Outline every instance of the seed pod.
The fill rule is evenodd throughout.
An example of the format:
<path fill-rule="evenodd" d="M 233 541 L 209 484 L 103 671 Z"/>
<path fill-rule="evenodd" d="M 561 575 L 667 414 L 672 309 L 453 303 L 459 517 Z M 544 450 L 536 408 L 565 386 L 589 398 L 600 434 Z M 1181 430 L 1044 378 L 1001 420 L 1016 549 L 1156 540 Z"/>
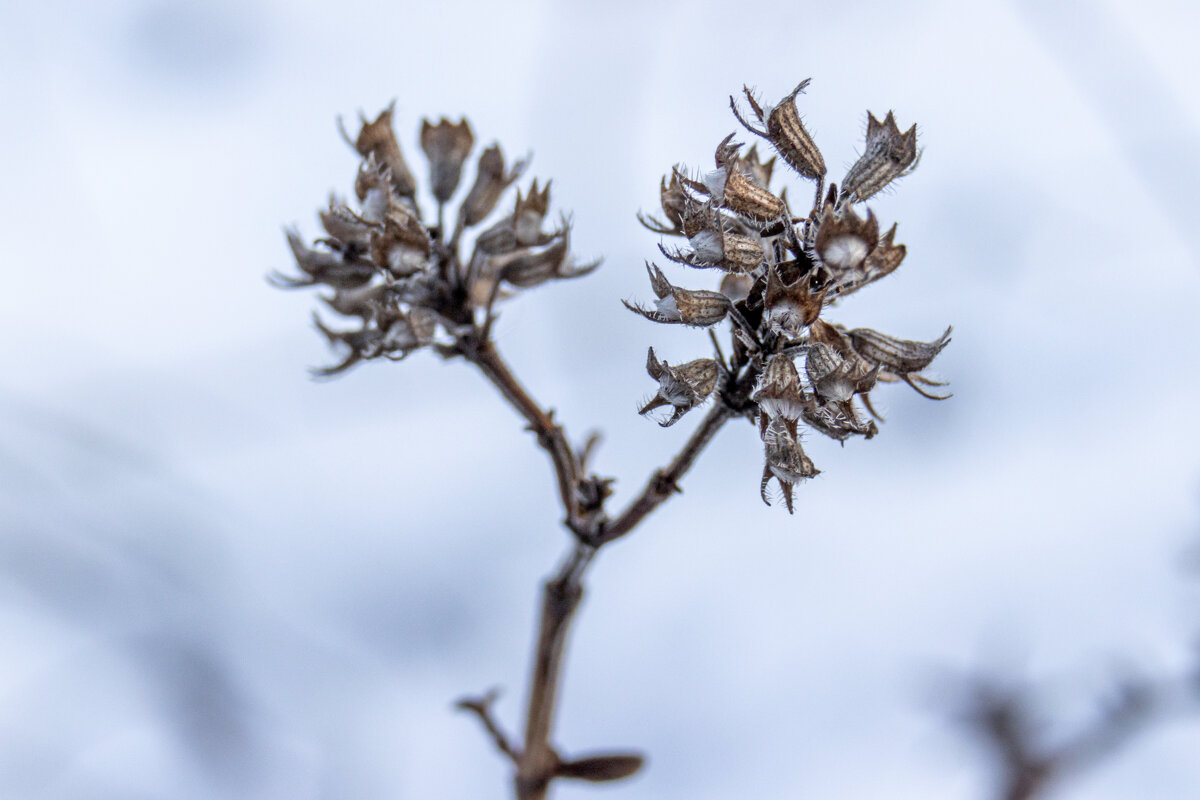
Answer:
<path fill-rule="evenodd" d="M 659 382 L 659 389 L 655 396 L 638 411 L 643 415 L 656 408 L 671 404 L 675 409 L 672 417 L 658 423 L 665 428 L 672 425 L 687 412 L 704 401 L 715 388 L 719 373 L 718 364 L 712 359 L 698 359 L 672 368 L 667 362 L 657 360 L 653 348 L 649 348 L 646 367 L 649 375 Z"/>
<path fill-rule="evenodd" d="M 420 145 L 430 163 L 430 185 L 432 193 L 439 203 L 446 203 L 454 193 L 461 179 L 462 167 L 474 144 L 474 135 L 465 117 L 456 125 L 444 117 L 435 126 L 427 119 L 423 119 L 420 134 Z"/>
<path fill-rule="evenodd" d="M 622 301 L 627 308 L 653 321 L 663 323 L 680 323 L 697 327 L 707 327 L 722 321 L 729 312 L 732 304 L 728 297 L 718 292 L 685 289 L 671 285 L 658 267 L 648 262 L 646 266 L 649 273 L 652 287 L 658 299 L 653 310 L 626 301 Z"/>
<path fill-rule="evenodd" d="M 416 182 L 403 157 L 392 126 L 393 102 L 379 114 L 373 122 L 369 122 L 360 115 L 362 127 L 356 139 L 352 143 L 357 152 L 363 157 L 374 156 L 375 161 L 389 172 L 391 184 L 395 192 L 402 197 L 414 197 L 416 189 Z"/>
<path fill-rule="evenodd" d="M 800 119 L 795 99 L 806 88 L 810 81 L 806 79 L 772 108 L 764 110 L 748 88 L 744 86 L 744 93 L 758 121 L 767 125 L 765 131 L 753 127 L 741 115 L 732 96 L 729 101 L 736 117 L 750 131 L 769 140 L 781 157 L 803 177 L 814 180 L 822 180 L 826 173 L 826 166 L 822 155 Z"/>
<path fill-rule="evenodd" d="M 753 235 L 743 235 L 730 232 L 722 222 L 715 228 L 701 231 L 690 237 L 688 241 L 693 249 L 692 258 L 682 262 L 697 267 L 717 267 L 728 272 L 741 273 L 753 271 L 761 264 L 765 256 L 765 251 L 760 238 Z"/>
<path fill-rule="evenodd" d="M 805 479 L 813 477 L 820 473 L 811 460 L 804 452 L 797 437 L 789 430 L 782 418 L 776 418 L 771 420 L 763 434 L 765 462 L 760 489 L 760 496 L 769 507 L 770 503 L 767 493 L 767 486 L 772 477 L 777 479 L 782 490 L 789 513 L 794 513 L 793 504 L 793 491 L 795 484 Z"/>
<path fill-rule="evenodd" d="M 869 113 L 864 154 L 853 164 L 843 180 L 840 199 L 845 202 L 862 203 L 895 180 L 914 170 L 919 157 L 915 124 L 902 135 L 890 110 L 882 123 Z"/>
<path fill-rule="evenodd" d="M 586 780 L 593 782 L 605 782 L 618 780 L 631 776 L 640 770 L 644 762 L 643 756 L 636 754 L 615 754 L 611 755 L 595 756 L 558 763 L 555 772 L 555 777 Z"/>
<path fill-rule="evenodd" d="M 886 372 L 899 376 L 909 375 L 925 369 L 950 341 L 952 326 L 948 328 L 937 340 L 927 343 L 897 339 L 880 333 L 871 329 L 860 328 L 849 331 L 848 336 L 855 352 L 868 362 L 879 366 Z"/>
<path fill-rule="evenodd" d="M 297 265 L 305 277 L 293 278 L 277 273 L 270 275 L 272 282 L 281 287 L 294 288 L 323 284 L 335 289 L 355 289 L 368 283 L 376 274 L 376 268 L 370 263 L 356 257 L 347 258 L 345 254 L 321 250 L 315 250 L 306 246 L 296 230 L 287 228 L 285 235 Z"/>
<path fill-rule="evenodd" d="M 478 224 L 493 212 L 500 198 L 510 185 L 522 175 L 527 165 L 526 160 L 518 160 L 506 174 L 503 153 L 498 145 L 493 145 L 483 151 L 478 162 L 476 178 L 460 210 L 460 218 L 464 227 L 470 227 Z"/>

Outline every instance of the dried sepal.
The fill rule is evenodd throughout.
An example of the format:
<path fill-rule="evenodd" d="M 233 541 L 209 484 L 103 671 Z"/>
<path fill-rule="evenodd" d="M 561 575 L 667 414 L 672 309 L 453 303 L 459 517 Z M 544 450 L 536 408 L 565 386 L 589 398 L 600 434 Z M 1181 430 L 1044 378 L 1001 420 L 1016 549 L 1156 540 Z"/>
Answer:
<path fill-rule="evenodd" d="M 908 174 L 915 168 L 919 158 L 916 125 L 901 134 L 894 118 L 893 112 L 889 111 L 882 123 L 868 112 L 868 118 L 865 149 L 863 155 L 851 166 L 842 183 L 840 198 L 842 202 L 857 203 L 865 201 L 895 180 Z"/>
<path fill-rule="evenodd" d="M 795 338 L 800 336 L 806 328 L 816 321 L 821 311 L 824 299 L 824 291 L 813 292 L 808 276 L 802 277 L 791 284 L 785 284 L 774 266 L 767 270 L 767 275 L 764 299 L 764 308 L 768 326 L 771 330 Z"/>
<path fill-rule="evenodd" d="M 394 102 L 386 107 L 373 122 L 369 122 L 360 114 L 361 128 L 357 137 L 352 142 L 343 130 L 343 134 L 362 157 L 372 157 L 380 166 L 388 171 L 392 188 L 399 196 L 412 198 L 415 194 L 417 184 L 403 157 L 392 126 Z"/>
<path fill-rule="evenodd" d="M 751 398 L 770 419 L 781 418 L 795 422 L 801 415 L 806 398 L 800 382 L 799 373 L 791 357 L 784 354 L 776 354 L 770 358 L 758 381 Z"/>
<path fill-rule="evenodd" d="M 813 180 L 822 180 L 826 173 L 826 166 L 822 155 L 800 119 L 795 99 L 809 85 L 810 79 L 806 79 L 773 107 L 765 109 L 760 105 L 748 87 L 744 87 L 744 93 L 759 123 L 765 123 L 766 130 L 758 129 L 746 121 L 742 116 L 733 97 L 730 98 L 730 104 L 737 119 L 750 131 L 769 140 L 782 159 L 803 177 Z"/>
<path fill-rule="evenodd" d="M 781 487 L 789 513 L 794 513 L 793 502 L 793 491 L 795 484 L 809 478 L 815 477 L 820 472 L 803 450 L 798 437 L 787 425 L 783 418 L 772 418 L 764 430 L 762 437 L 764 444 L 765 463 L 759 492 L 765 504 L 770 505 L 767 490 L 770 479 L 775 478 Z"/>
<path fill-rule="evenodd" d="M 731 300 L 722 293 L 703 290 L 690 290 L 671 285 L 657 265 L 647 262 L 646 267 L 657 299 L 654 310 L 626 301 L 622 301 L 627 308 L 653 321 L 663 323 L 679 323 L 696 327 L 708 327 L 725 319 L 732 306 Z"/>
<path fill-rule="evenodd" d="M 446 203 L 454 193 L 461 179 L 462 167 L 474 144 L 474 135 L 465 117 L 455 124 L 443 116 L 435 126 L 427 119 L 423 119 L 420 134 L 420 145 L 430 164 L 430 190 L 439 203 Z"/>
<path fill-rule="evenodd" d="M 529 163 L 525 160 L 518 160 L 506 173 L 504 157 L 499 145 L 493 145 L 483 151 L 478 162 L 476 179 L 462 204 L 460 211 L 461 224 L 465 227 L 471 227 L 480 223 L 494 210 L 504 192 L 523 174 Z"/>
<path fill-rule="evenodd" d="M 646 368 L 649 375 L 659 383 L 657 394 L 641 408 L 638 413 L 644 415 L 657 408 L 668 405 L 675 409 L 671 418 L 658 422 L 663 427 L 669 427 L 679 420 L 685 413 L 701 403 L 714 391 L 719 375 L 719 366 L 714 359 L 698 359 L 673 367 L 665 361 L 658 361 L 651 346 L 648 351 Z"/>

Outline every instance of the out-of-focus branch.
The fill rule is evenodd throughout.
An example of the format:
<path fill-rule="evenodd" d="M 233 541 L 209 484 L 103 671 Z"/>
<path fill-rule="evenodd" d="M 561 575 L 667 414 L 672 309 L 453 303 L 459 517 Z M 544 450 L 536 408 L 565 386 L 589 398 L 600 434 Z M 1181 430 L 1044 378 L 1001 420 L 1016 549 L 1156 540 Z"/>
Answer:
<path fill-rule="evenodd" d="M 1032 800 L 1046 796 L 1063 779 L 1079 773 L 1108 757 L 1152 724 L 1196 706 L 1197 686 L 1193 675 L 1183 679 L 1127 681 L 1119 686 L 1114 698 L 1103 704 L 1098 714 L 1071 737 L 1057 743 L 1047 743 L 1040 734 L 1044 726 L 1032 691 L 1028 688 L 993 678 L 978 678 L 973 681 L 958 713 L 959 720 L 973 733 L 995 761 L 998 772 L 997 800 Z"/>

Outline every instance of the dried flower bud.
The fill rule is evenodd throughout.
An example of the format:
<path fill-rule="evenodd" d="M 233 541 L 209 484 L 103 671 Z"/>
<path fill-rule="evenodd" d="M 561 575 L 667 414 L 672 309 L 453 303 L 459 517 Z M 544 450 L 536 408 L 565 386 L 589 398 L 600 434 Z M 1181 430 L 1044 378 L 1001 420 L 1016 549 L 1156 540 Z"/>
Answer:
<path fill-rule="evenodd" d="M 769 140 L 781 157 L 803 177 L 814 180 L 822 180 L 827 171 L 822 155 L 800 119 L 796 105 L 795 99 L 807 86 L 810 81 L 806 79 L 772 108 L 763 109 L 748 88 L 744 86 L 744 93 L 758 121 L 766 124 L 766 131 L 757 129 L 748 123 L 741 115 L 732 96 L 729 101 L 736 117 L 750 131 Z"/>
<path fill-rule="evenodd" d="M 853 164 L 842 182 L 841 199 L 853 203 L 864 202 L 896 179 L 906 175 L 915 168 L 918 157 L 916 124 L 902 135 L 890 110 L 882 123 L 868 112 L 868 120 L 865 151 L 861 157 Z"/>
<path fill-rule="evenodd" d="M 663 428 L 672 425 L 687 412 L 704 401 L 715 389 L 719 373 L 718 364 L 712 359 L 697 359 L 672 368 L 666 361 L 657 361 L 653 348 L 649 348 L 646 367 L 649 375 L 660 383 L 657 394 L 638 411 L 643 415 L 656 408 L 667 405 L 674 406 L 674 413 L 668 420 L 658 422 Z"/>
<path fill-rule="evenodd" d="M 470 227 L 479 224 L 494 210 L 500 198 L 510 185 L 522 175 L 527 166 L 527 161 L 521 159 L 515 163 L 510 171 L 506 173 L 503 154 L 498 145 L 494 145 L 483 151 L 479 159 L 476 179 L 462 205 L 460 213 L 463 226 Z"/>
<path fill-rule="evenodd" d="M 815 250 L 822 263 L 833 273 L 835 282 L 840 282 L 839 276 L 857 271 L 876 247 L 879 239 L 878 221 L 869 209 L 866 220 L 860 219 L 850 206 L 835 212 L 834 207 L 826 205 L 815 239 Z"/>
<path fill-rule="evenodd" d="M 800 382 L 799 374 L 791 357 L 783 354 L 776 354 L 770 358 L 751 397 L 768 417 L 795 421 L 801 416 L 805 398 Z"/>
<path fill-rule="evenodd" d="M 820 473 L 811 460 L 804 452 L 798 438 L 788 428 L 783 419 L 773 418 L 763 433 L 765 464 L 760 489 L 761 498 L 769 507 L 770 503 L 767 493 L 767 487 L 771 478 L 777 479 L 782 490 L 789 513 L 793 513 L 793 489 L 795 484 L 805 479 L 813 477 Z"/>
<path fill-rule="evenodd" d="M 728 297 L 718 292 L 685 289 L 671 285 L 657 266 L 647 262 L 652 288 L 658 298 L 655 309 L 647 309 L 639 305 L 623 301 L 627 308 L 653 321 L 663 323 L 679 323 L 699 327 L 707 327 L 722 321 L 729 312 L 732 304 Z"/>
<path fill-rule="evenodd" d="M 454 193 L 461 178 L 462 167 L 474 144 L 474 135 L 465 117 L 456 125 L 443 117 L 435 126 L 427 119 L 423 119 L 420 135 L 421 147 L 430 163 L 431 191 L 439 203 L 446 203 Z"/>
<path fill-rule="evenodd" d="M 367 122 L 365 118 L 360 116 L 362 126 L 359 134 L 352 144 L 358 153 L 364 157 L 373 156 L 376 162 L 388 171 L 392 186 L 398 195 L 411 198 L 415 195 L 416 182 L 403 157 L 392 127 L 393 102 L 379 114 L 373 122 Z"/>
<path fill-rule="evenodd" d="M 768 269 L 764 302 L 768 325 L 771 330 L 788 335 L 793 338 L 800 336 L 804 329 L 817 320 L 823 305 L 824 291 L 813 293 L 808 277 L 801 277 L 793 284 L 785 285 L 774 267 Z"/>

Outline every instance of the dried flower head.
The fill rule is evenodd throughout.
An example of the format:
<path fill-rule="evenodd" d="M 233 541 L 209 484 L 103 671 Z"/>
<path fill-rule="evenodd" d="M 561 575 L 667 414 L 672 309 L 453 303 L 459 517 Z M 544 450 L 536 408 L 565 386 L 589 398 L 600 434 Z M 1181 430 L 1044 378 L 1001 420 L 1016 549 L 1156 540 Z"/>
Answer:
<path fill-rule="evenodd" d="M 671 283 L 658 266 L 648 266 L 658 301 L 653 309 L 626 302 L 630 309 L 656 322 L 702 321 L 712 333 L 723 320 L 731 324 L 730 360 L 726 361 L 718 344 L 715 366 L 705 368 L 715 381 L 712 392 L 730 411 L 757 422 L 766 457 L 762 485 L 764 501 L 768 481 L 778 479 L 790 511 L 794 484 L 819 473 L 799 445 L 803 427 L 843 443 L 855 435 L 870 439 L 878 432 L 875 422 L 860 416 L 859 406 L 877 419 L 869 397 L 878 383 L 905 382 L 927 397 L 943 399 L 927 390 L 941 384 L 922 373 L 949 341 L 948 333 L 930 344 L 896 339 L 869 329 L 846 331 L 823 316 L 840 299 L 894 272 L 905 258 L 907 248 L 895 242 L 895 224 L 881 236 L 879 222 L 871 208 L 862 213 L 852 207 L 916 167 L 916 126 L 901 134 L 891 113 L 881 122 L 869 116 L 866 153 L 850 169 L 840 191 L 832 185 L 824 192 L 825 161 L 799 116 L 795 99 L 808 85 L 807 79 L 775 106 L 763 107 L 748 89 L 743 90 L 758 125 L 744 118 L 731 97 L 734 114 L 748 130 L 768 140 L 781 158 L 799 177 L 818 182 L 812 207 L 805 217 L 794 217 L 787 207 L 785 191 L 772 189 L 773 163 L 762 164 L 754 147 L 747 151 L 729 135 L 715 147 L 715 169 L 693 179 L 675 167 L 660 184 L 660 200 L 668 223 L 639 216 L 649 230 L 686 239 L 687 247 L 658 247 L 672 261 L 694 268 L 714 268 L 723 272 L 719 295 L 728 299 L 728 305 L 699 289 L 685 289 Z M 702 316 L 681 309 L 702 299 L 711 313 Z M 661 391 L 644 410 L 668 403 Z M 662 366 L 650 371 L 657 380 L 667 373 Z"/>

